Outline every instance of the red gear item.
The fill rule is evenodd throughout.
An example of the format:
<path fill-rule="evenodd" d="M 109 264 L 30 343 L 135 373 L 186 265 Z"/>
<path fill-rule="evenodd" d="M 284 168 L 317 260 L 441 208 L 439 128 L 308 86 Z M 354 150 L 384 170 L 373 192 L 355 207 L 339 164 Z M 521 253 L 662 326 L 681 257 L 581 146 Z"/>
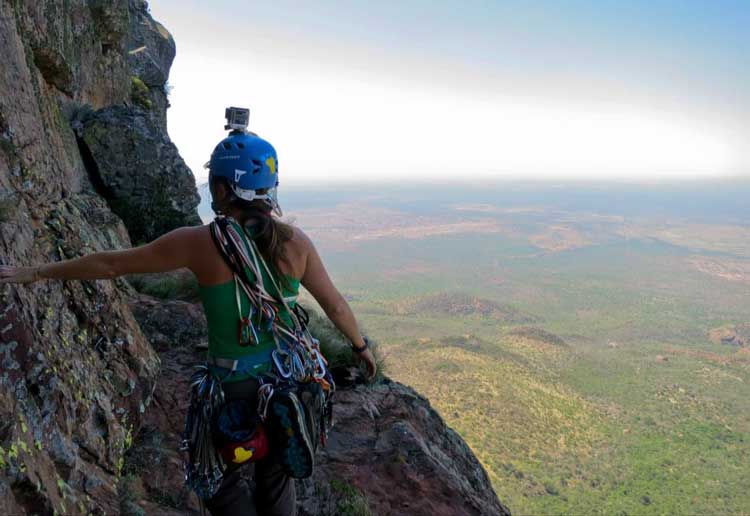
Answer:
<path fill-rule="evenodd" d="M 241 464 L 249 461 L 253 462 L 261 460 L 268 455 L 269 448 L 269 444 L 264 425 L 259 424 L 250 440 L 237 443 L 229 443 L 222 446 L 219 451 L 226 463 Z"/>

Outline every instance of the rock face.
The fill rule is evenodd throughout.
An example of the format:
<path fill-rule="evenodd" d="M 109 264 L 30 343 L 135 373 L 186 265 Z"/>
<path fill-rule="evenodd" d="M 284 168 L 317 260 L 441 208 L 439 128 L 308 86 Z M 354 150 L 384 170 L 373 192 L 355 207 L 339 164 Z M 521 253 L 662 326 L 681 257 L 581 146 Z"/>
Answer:
<path fill-rule="evenodd" d="M 372 386 L 352 385 L 341 388 L 335 394 L 335 424 L 326 447 L 319 449 L 313 478 L 297 482 L 299 516 L 317 516 L 361 513 L 348 511 L 367 508 L 374 515 L 418 515 L 441 516 L 472 515 L 498 516 L 511 513 L 497 499 L 485 471 L 463 440 L 447 426 L 426 400 L 408 387 L 391 381 Z M 184 488 L 180 458 L 176 451 L 187 405 L 187 382 L 193 368 L 203 357 L 194 347 L 205 337 L 199 333 L 162 347 L 160 353 L 162 370 L 151 406 L 146 410 L 144 427 L 127 455 L 124 469 L 128 490 L 123 496 L 134 513 L 139 508 L 149 515 L 190 514 L 198 510 L 197 499 Z M 193 316 L 186 302 L 157 300 L 143 295 L 131 298 L 131 304 L 149 338 L 160 342 L 163 338 L 162 330 L 153 321 L 171 321 L 187 323 Z"/>
<path fill-rule="evenodd" d="M 163 131 L 162 137 L 166 137 L 166 108 L 170 106 L 167 97 L 167 84 L 169 73 L 176 51 L 175 43 L 171 35 L 161 24 L 146 13 L 148 3 L 144 0 L 130 1 L 129 6 L 129 23 L 127 35 L 127 56 L 131 77 L 131 97 L 135 95 L 137 101 L 150 111 L 151 115 L 156 119 Z M 99 5 L 113 2 L 98 1 Z M 144 90 L 141 84 L 148 89 Z"/>
<path fill-rule="evenodd" d="M 0 3 L 0 167 L 0 262 L 24 265 L 70 258 L 98 250 L 129 247 L 132 237 L 99 193 L 99 179 L 82 155 L 71 124 L 85 120 L 85 114 L 116 106 L 144 111 L 151 104 L 149 123 L 164 128 L 166 97 L 159 73 L 165 78 L 174 51 L 170 36 L 149 17 L 144 2 L 81 0 L 17 1 Z M 124 301 L 123 294 L 132 290 L 124 280 L 112 281 L 45 281 L 28 286 L 4 285 L 0 288 L 0 514 L 119 514 L 120 506 L 117 490 L 124 454 L 149 404 L 159 368 L 159 360 Z M 133 42 L 155 43 L 134 55 L 128 52 Z M 163 131 L 154 131 L 154 145 L 164 146 Z M 185 205 L 186 220 L 197 220 Z M 133 94 L 138 80 L 146 87 Z"/>
<path fill-rule="evenodd" d="M 179 226 L 202 224 L 196 210 L 200 200 L 193 176 L 167 134 L 166 121 L 168 73 L 175 55 L 175 43 L 168 31 L 148 15 L 146 1 L 132 0 L 118 9 L 106 2 L 93 2 L 92 12 L 109 21 L 115 34 L 121 34 L 120 40 L 114 42 L 110 36 L 102 45 L 102 53 L 125 52 L 129 76 L 123 80 L 129 94 L 124 103 L 103 107 L 95 111 L 84 107 L 75 113 L 71 124 L 76 133 L 80 152 L 94 187 L 128 228 L 130 238 L 135 245 L 150 241 Z"/>
<path fill-rule="evenodd" d="M 200 200 L 193 176 L 157 119 L 151 115 L 151 111 L 142 108 L 119 105 L 102 109 L 85 117 L 78 130 L 81 149 L 91 172 L 98 177 L 99 190 L 114 212 L 121 217 L 129 232 L 134 244 L 150 241 L 167 232 L 181 226 L 202 224 L 196 210 Z"/>
<path fill-rule="evenodd" d="M 485 471 L 463 440 L 447 426 L 426 400 L 412 389 L 396 382 L 387 381 L 380 385 L 345 388 L 335 394 L 335 411 L 336 425 L 331 433 L 328 445 L 319 452 L 317 470 L 311 482 L 300 483 L 301 515 L 341 514 L 341 505 L 348 504 L 354 490 L 361 493 L 373 515 L 430 515 L 439 516 L 472 515 L 500 516 L 511 513 L 498 500 Z"/>
<path fill-rule="evenodd" d="M 201 306 L 197 304 L 176 300 L 160 300 L 147 295 L 136 295 L 130 302 L 131 309 L 142 330 L 147 336 L 153 348 L 159 353 L 177 347 L 207 349 L 208 330 L 205 316 Z"/>

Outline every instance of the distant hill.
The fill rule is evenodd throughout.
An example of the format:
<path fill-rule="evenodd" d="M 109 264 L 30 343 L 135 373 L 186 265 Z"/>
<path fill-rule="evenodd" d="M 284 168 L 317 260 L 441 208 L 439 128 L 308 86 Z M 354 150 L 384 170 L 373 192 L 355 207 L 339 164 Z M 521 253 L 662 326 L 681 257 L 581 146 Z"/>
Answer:
<path fill-rule="evenodd" d="M 526 324 L 540 321 L 537 317 L 524 313 L 510 305 L 498 303 L 494 301 L 473 296 L 463 293 L 442 292 L 437 294 L 427 296 L 405 302 L 399 306 L 398 311 L 404 314 L 418 314 L 456 316 L 475 316 L 486 317 L 510 324 Z"/>

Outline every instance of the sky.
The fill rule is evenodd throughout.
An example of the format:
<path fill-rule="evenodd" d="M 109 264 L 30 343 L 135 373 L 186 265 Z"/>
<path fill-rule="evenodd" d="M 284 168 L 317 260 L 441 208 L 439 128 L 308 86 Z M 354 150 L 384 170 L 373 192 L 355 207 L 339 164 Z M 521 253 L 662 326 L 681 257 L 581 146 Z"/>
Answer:
<path fill-rule="evenodd" d="M 683 179 L 750 176 L 750 0 L 515 0 L 291 1 L 253 2 L 152 0 L 151 14 L 174 35 L 178 51 L 170 76 L 169 133 L 200 184 L 208 177 L 203 165 L 224 135 L 224 108 L 231 105 L 251 108 L 250 129 L 270 141 L 278 151 L 280 185 L 303 185 L 481 181 L 487 178 L 566 178 L 632 180 Z"/>

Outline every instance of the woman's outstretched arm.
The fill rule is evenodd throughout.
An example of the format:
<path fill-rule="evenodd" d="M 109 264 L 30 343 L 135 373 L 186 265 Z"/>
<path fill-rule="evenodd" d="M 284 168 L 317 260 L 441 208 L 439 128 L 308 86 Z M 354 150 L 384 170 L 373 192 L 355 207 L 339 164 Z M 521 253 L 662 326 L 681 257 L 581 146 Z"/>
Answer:
<path fill-rule="evenodd" d="M 80 280 L 103 279 L 113 279 L 122 275 L 132 273 L 164 272 L 190 266 L 190 237 L 196 227 L 182 227 L 169 232 L 149 243 L 131 249 L 103 251 L 68 260 L 27 267 L 16 267 L 8 265 L 0 265 L 0 283 L 28 283 L 42 279 Z"/>
<path fill-rule="evenodd" d="M 307 256 L 305 270 L 301 283 L 317 301 L 328 317 L 334 324 L 352 343 L 357 348 L 362 348 L 366 346 L 361 334 L 355 317 L 348 303 L 335 286 L 329 276 L 316 249 L 310 240 L 305 235 L 304 237 L 307 242 Z M 358 355 L 366 362 L 370 379 L 375 376 L 377 369 L 372 351 L 368 349 Z"/>

